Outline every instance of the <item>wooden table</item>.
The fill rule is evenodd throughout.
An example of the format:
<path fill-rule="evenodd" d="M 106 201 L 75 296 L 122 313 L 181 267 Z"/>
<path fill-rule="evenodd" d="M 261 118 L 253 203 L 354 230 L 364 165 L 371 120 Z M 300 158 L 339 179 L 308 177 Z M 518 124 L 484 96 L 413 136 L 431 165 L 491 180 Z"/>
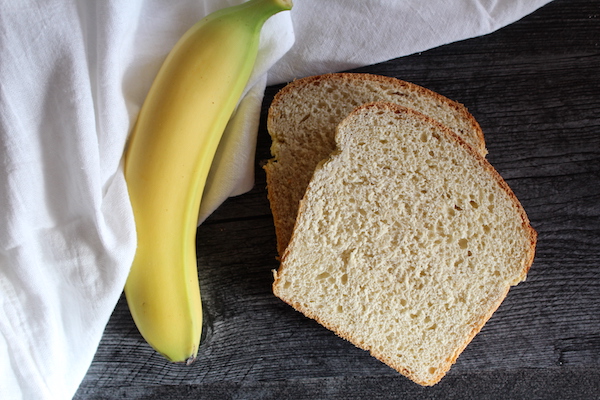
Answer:
<path fill-rule="evenodd" d="M 365 399 L 374 398 L 465 399 L 525 398 L 530 399 L 600 399 L 600 0 L 556 0 L 523 19 L 490 35 L 443 46 L 429 51 L 355 70 L 397 77 L 426 87 L 466 105 L 483 127 L 489 151 L 488 159 L 508 182 L 524 206 L 539 236 L 536 258 L 526 282 L 512 289 L 506 300 L 438 386 L 423 389 L 278 300 L 271 294 L 272 269 L 277 268 L 275 238 L 261 163 L 270 157 L 264 118 L 271 99 L 282 86 L 267 88 L 257 149 L 256 186 L 250 193 L 228 200 L 199 228 L 197 242 L 206 322 L 198 361 L 190 366 L 169 364 L 145 344 L 132 321 L 124 297 L 116 307 L 89 371 L 75 399 L 143 398 L 148 399 Z"/>

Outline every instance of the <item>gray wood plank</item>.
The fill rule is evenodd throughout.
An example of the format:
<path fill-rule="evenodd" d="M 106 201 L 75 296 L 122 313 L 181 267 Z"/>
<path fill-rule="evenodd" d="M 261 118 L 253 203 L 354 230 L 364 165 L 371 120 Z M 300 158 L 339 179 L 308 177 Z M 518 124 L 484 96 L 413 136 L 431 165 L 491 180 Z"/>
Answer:
<path fill-rule="evenodd" d="M 378 376 L 345 378 L 293 379 L 265 382 L 256 381 L 222 382 L 211 384 L 181 385 L 176 386 L 142 385 L 131 387 L 111 387 L 102 391 L 82 389 L 79 394 L 89 400 L 142 398 L 147 400 L 204 399 L 254 399 L 295 400 L 336 399 L 354 400 L 375 399 L 433 400 L 437 399 L 460 400 L 535 399 L 597 399 L 600 388 L 600 372 L 580 369 L 554 368 L 553 369 L 521 370 L 517 369 L 496 373 L 484 372 L 474 376 L 470 374 L 453 374 L 437 385 L 431 388 L 423 388 L 396 377 Z M 580 388 L 576 393 L 572 388 Z"/>

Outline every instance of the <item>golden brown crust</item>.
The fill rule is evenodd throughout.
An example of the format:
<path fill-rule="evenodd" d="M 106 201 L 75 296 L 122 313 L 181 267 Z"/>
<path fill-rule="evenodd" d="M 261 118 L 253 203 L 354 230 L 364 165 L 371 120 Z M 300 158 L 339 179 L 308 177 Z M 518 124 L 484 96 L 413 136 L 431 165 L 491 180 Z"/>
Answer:
<path fill-rule="evenodd" d="M 283 217 L 280 213 L 279 208 L 274 206 L 277 200 L 277 189 L 280 182 L 276 182 L 274 178 L 269 164 L 274 162 L 274 160 L 269 160 L 267 164 L 263 167 L 266 173 L 267 197 L 271 206 L 271 211 L 273 218 L 276 236 L 277 237 L 278 255 L 281 256 L 287 246 L 287 243 L 283 243 L 280 238 L 284 237 L 284 224 L 282 223 Z"/>

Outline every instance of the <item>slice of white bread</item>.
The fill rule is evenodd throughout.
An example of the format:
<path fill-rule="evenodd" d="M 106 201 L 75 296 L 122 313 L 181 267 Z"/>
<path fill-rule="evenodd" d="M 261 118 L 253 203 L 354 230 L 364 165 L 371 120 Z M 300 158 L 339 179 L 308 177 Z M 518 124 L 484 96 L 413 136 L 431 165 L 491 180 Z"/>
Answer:
<path fill-rule="evenodd" d="M 432 385 L 438 382 L 504 299 L 510 287 L 524 280 L 534 257 L 536 234 L 518 200 L 506 183 L 489 163 L 449 129 L 414 110 L 387 103 L 374 103 L 359 107 L 340 123 L 337 134 L 338 150 L 317 168 L 302 201 L 292 239 L 283 256 L 279 270 L 274 272 L 273 292 L 285 302 L 421 385 Z"/>
<path fill-rule="evenodd" d="M 486 151 L 482 132 L 477 122 L 464 106 L 425 88 L 393 78 L 369 74 L 347 73 L 337 73 L 314 76 L 294 81 L 282 89 L 275 97 L 269 109 L 268 130 L 272 138 L 271 151 L 274 157 L 265 165 L 268 193 L 276 230 L 278 252 L 281 256 L 291 237 L 299 204 L 317 164 L 335 149 L 335 130 L 339 122 L 358 106 L 375 101 L 386 101 L 412 108 L 427 115 L 450 128 L 484 156 Z"/>

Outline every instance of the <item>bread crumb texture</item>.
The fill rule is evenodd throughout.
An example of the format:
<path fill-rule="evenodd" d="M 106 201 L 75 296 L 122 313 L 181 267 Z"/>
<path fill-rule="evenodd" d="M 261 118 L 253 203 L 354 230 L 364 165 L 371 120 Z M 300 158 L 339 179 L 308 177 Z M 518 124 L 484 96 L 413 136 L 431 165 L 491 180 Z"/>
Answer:
<path fill-rule="evenodd" d="M 339 150 L 316 170 L 302 202 L 292 239 L 284 254 L 279 271 L 275 272 L 274 293 L 283 300 L 421 385 L 433 385 L 441 379 L 462 351 L 503 300 L 511 286 L 523 280 L 533 259 L 535 235 L 522 208 L 506 184 L 488 163 L 447 128 L 417 112 L 392 104 L 377 103 L 360 107 L 341 122 L 337 135 Z"/>
<path fill-rule="evenodd" d="M 267 126 L 272 139 L 271 151 L 274 157 L 266 166 L 269 199 L 275 220 L 279 254 L 282 255 L 290 239 L 296 219 L 299 204 L 317 165 L 336 148 L 335 134 L 338 124 L 356 107 L 373 102 L 388 102 L 411 108 L 431 117 L 449 128 L 485 157 L 487 152 L 480 126 L 463 105 L 420 86 L 394 78 L 368 74 L 337 73 L 308 77 L 292 82 L 278 93 L 270 106 Z"/>

